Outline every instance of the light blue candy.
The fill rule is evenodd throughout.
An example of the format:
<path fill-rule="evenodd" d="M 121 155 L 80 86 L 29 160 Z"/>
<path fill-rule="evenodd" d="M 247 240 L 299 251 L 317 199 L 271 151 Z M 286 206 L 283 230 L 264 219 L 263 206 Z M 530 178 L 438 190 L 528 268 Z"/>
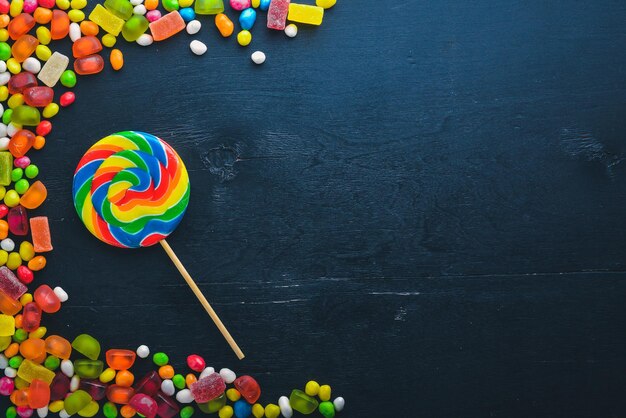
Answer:
<path fill-rule="evenodd" d="M 243 30 L 250 30 L 253 26 L 256 20 L 256 11 L 252 8 L 248 8 L 244 10 L 240 13 L 239 20 L 240 25 Z"/>
<path fill-rule="evenodd" d="M 259 8 L 263 11 L 267 11 L 269 8 L 271 1 L 272 0 L 261 0 Z"/>
<path fill-rule="evenodd" d="M 235 416 L 238 418 L 248 418 L 251 414 L 252 410 L 252 406 L 246 401 L 240 399 L 236 402 L 234 403 L 233 407 Z"/>
<path fill-rule="evenodd" d="M 186 8 L 181 8 L 179 11 L 180 16 L 182 17 L 185 22 L 188 22 L 195 19 L 196 15 L 195 11 L 190 7 L 184 7 Z"/>

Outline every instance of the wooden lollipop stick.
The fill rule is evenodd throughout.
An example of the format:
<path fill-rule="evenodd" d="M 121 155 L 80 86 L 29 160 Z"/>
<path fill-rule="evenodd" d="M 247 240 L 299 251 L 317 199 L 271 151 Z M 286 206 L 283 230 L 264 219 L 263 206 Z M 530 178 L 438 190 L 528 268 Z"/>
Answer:
<path fill-rule="evenodd" d="M 160 241 L 163 248 L 174 264 L 189 286 L 207 312 L 230 346 L 240 360 L 245 357 L 243 353 L 218 316 L 205 297 L 187 271 L 165 239 Z"/>

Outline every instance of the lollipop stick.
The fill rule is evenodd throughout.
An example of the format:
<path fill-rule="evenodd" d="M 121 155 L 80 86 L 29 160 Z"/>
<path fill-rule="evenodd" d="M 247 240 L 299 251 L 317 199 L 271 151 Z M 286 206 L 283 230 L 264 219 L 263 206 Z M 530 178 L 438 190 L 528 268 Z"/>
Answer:
<path fill-rule="evenodd" d="M 198 287 L 165 239 L 159 241 L 165 251 L 172 261 L 191 289 L 216 325 L 232 349 L 240 360 L 244 358 L 244 354 L 243 353 L 226 328 L 203 294 Z"/>

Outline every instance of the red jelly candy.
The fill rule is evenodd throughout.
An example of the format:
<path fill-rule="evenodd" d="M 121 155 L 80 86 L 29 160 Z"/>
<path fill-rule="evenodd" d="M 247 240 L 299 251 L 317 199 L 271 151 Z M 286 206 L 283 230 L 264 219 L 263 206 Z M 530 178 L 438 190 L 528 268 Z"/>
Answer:
<path fill-rule="evenodd" d="M 198 355 L 192 354 L 194 355 L 189 355 L 187 358 L 187 364 L 190 369 L 197 372 L 202 372 L 206 366 L 205 360 L 201 357 Z"/>
<path fill-rule="evenodd" d="M 23 97 L 26 104 L 30 106 L 37 107 L 45 107 L 53 101 L 54 97 L 54 92 L 52 88 L 45 86 L 37 86 L 35 87 L 30 87 L 23 90 Z"/>
<path fill-rule="evenodd" d="M 193 383 L 190 387 L 190 389 L 194 398 L 197 403 L 205 403 L 220 396 L 225 391 L 226 387 L 224 380 L 218 373 L 213 373 Z"/>
<path fill-rule="evenodd" d="M 86 75 L 95 74 L 101 72 L 104 67 L 104 61 L 101 56 L 96 54 L 82 58 L 76 59 L 74 62 L 74 69 L 77 74 L 82 75 Z"/>
<path fill-rule="evenodd" d="M 66 107 L 72 104 L 75 100 L 75 94 L 72 92 L 67 92 L 63 93 L 60 97 L 59 102 L 62 107 Z"/>
<path fill-rule="evenodd" d="M 10 232 L 14 234 L 14 235 L 23 236 L 27 234 L 29 229 L 29 224 L 26 210 L 23 206 L 19 205 L 18 206 L 11 208 L 8 214 L 8 219 L 7 217 Z"/>
<path fill-rule="evenodd" d="M 50 400 L 53 401 L 64 399 L 66 395 L 70 389 L 70 379 L 64 374 L 60 371 L 58 371 L 52 381 L 50 385 L 51 393 Z"/>
<path fill-rule="evenodd" d="M 11 77 L 8 83 L 8 89 L 10 94 L 14 94 L 21 93 L 26 88 L 38 86 L 37 78 L 32 73 L 26 72 L 22 72 Z"/>
<path fill-rule="evenodd" d="M 162 383 L 161 379 L 156 371 L 151 371 L 139 381 L 135 388 L 136 393 L 143 393 L 149 396 L 155 396 L 160 389 Z"/>
<path fill-rule="evenodd" d="M 170 397 L 160 392 L 155 397 L 158 407 L 157 413 L 160 418 L 172 418 L 179 413 L 180 409 L 177 403 Z"/>
<path fill-rule="evenodd" d="M 58 311 L 61 306 L 61 302 L 59 298 L 49 286 L 44 284 L 40 286 L 35 290 L 34 295 L 34 299 L 37 304 L 42 310 L 43 312 L 50 313 L 54 313 Z"/>
<path fill-rule="evenodd" d="M 8 206 L 7 206 L 4 204 L 0 204 L 0 219 L 3 218 L 8 214 L 9 210 Z"/>
<path fill-rule="evenodd" d="M 259 399 L 261 392 L 260 386 L 255 379 L 250 376 L 245 375 L 237 378 L 233 383 L 235 387 L 240 393 L 243 398 L 251 404 L 253 404 Z"/>
<path fill-rule="evenodd" d="M 37 125 L 36 130 L 36 134 L 41 136 L 45 136 L 49 134 L 52 130 L 52 126 L 51 122 L 47 120 L 43 120 Z"/>
<path fill-rule="evenodd" d="M 23 330 L 27 332 L 31 332 L 39 328 L 40 324 L 42 311 L 40 307 L 34 302 L 29 302 L 24 306 L 22 316 L 22 326 Z"/>
<path fill-rule="evenodd" d="M 74 42 L 72 46 L 72 50 L 74 58 L 81 58 L 89 56 L 97 53 L 101 51 L 103 47 L 100 41 L 97 37 L 93 36 L 83 36 Z"/>
<path fill-rule="evenodd" d="M 34 279 L 34 274 L 27 266 L 23 265 L 22 265 L 17 268 L 16 272 L 18 278 L 22 283 L 27 284 L 31 283 Z"/>
<path fill-rule="evenodd" d="M 8 0 L 0 0 L 0 14 L 8 14 L 10 10 L 10 4 Z"/>
<path fill-rule="evenodd" d="M 155 418 L 157 413 L 158 408 L 157 403 L 153 398 L 147 395 L 143 394 L 136 394 L 130 399 L 129 405 L 139 413 L 148 418 Z"/>

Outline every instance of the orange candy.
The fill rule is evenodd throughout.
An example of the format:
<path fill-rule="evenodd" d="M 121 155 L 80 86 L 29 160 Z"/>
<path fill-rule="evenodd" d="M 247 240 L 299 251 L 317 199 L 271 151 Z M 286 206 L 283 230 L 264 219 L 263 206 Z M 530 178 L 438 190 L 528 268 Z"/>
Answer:
<path fill-rule="evenodd" d="M 12 40 L 16 40 L 23 35 L 27 33 L 34 27 L 36 22 L 34 18 L 30 14 L 22 13 L 8 22 L 9 17 L 6 15 L 1 15 L 6 17 L 8 24 L 7 28 L 9 35 Z"/>
<path fill-rule="evenodd" d="M 38 255 L 40 256 L 36 256 L 28 262 L 28 268 L 33 271 L 37 271 L 41 270 L 45 267 L 46 263 L 46 260 L 44 256 Z"/>
<path fill-rule="evenodd" d="M 134 376 L 130 371 L 126 370 L 120 370 L 116 375 L 115 381 L 117 385 L 121 386 L 122 387 L 131 387 L 134 382 Z"/>
<path fill-rule="evenodd" d="M 192 375 L 191 373 L 186 375 L 185 380 L 187 387 L 189 387 L 194 383 L 197 381 L 197 377 L 193 374 Z"/>
<path fill-rule="evenodd" d="M 57 335 L 51 335 L 46 338 L 45 343 L 45 348 L 48 353 L 59 358 L 64 359 L 69 359 L 72 349 L 70 342 L 64 338 Z"/>
<path fill-rule="evenodd" d="M 134 409 L 129 405 L 124 405 L 124 406 L 120 408 L 120 412 L 121 416 L 125 418 L 129 418 L 133 417 L 136 413 L 135 409 Z"/>
<path fill-rule="evenodd" d="M 45 343 L 43 339 L 34 339 L 28 338 L 20 344 L 19 351 L 24 358 L 32 360 L 40 357 L 46 353 Z"/>
<path fill-rule="evenodd" d="M 46 8 L 40 7 L 38 7 L 35 11 L 33 15 L 34 18 L 37 23 L 43 25 L 48 24 L 52 19 L 53 14 L 52 10 Z"/>
<path fill-rule="evenodd" d="M 33 144 L 35 140 L 35 136 L 30 130 L 21 129 L 14 134 L 9 143 L 9 150 L 14 157 L 18 158 L 23 156 L 29 151 Z M 16 41 L 14 46 L 20 41 Z M 24 36 L 30 36 L 29 34 Z"/>
<path fill-rule="evenodd" d="M 99 27 L 96 23 L 89 21 L 86 20 L 80 23 L 80 25 L 81 33 L 85 36 L 94 36 L 98 35 L 99 31 Z"/>
<path fill-rule="evenodd" d="M 153 10 L 157 8 L 159 4 L 159 1 L 157 0 L 145 0 L 144 5 L 145 6 L 147 10 Z"/>
<path fill-rule="evenodd" d="M 51 31 L 51 40 L 57 40 L 65 38 L 68 35 L 69 31 L 70 20 L 66 12 L 56 9 L 53 12 L 50 31 Z"/>
<path fill-rule="evenodd" d="M 215 24 L 218 29 L 220 33 L 223 37 L 227 37 L 231 36 L 234 30 L 234 25 L 228 16 L 222 13 L 220 13 L 215 16 Z"/>
<path fill-rule="evenodd" d="M 42 149 L 45 145 L 46 141 L 45 137 L 41 136 L 36 136 L 35 139 L 33 146 L 34 149 L 38 150 Z"/>
<path fill-rule="evenodd" d="M 15 390 L 10 396 L 10 399 L 13 404 L 17 406 L 27 406 L 28 404 L 28 389 L 17 389 L 19 390 Z"/>
<path fill-rule="evenodd" d="M 9 296 L 4 292 L 0 289 L 0 310 L 3 314 L 8 315 L 14 316 L 16 314 L 21 310 L 22 306 L 20 302 L 15 300 Z"/>
<path fill-rule="evenodd" d="M 9 230 L 8 223 L 8 222 L 4 220 L 0 220 L 0 240 L 3 239 L 7 238 Z"/>
<path fill-rule="evenodd" d="M 117 71 L 121 69 L 124 65 L 124 61 L 122 52 L 118 49 L 112 49 L 110 55 L 110 62 L 113 69 Z"/>
<path fill-rule="evenodd" d="M 134 351 L 123 349 L 111 349 L 106 352 L 106 361 L 109 367 L 115 370 L 126 370 L 132 367 L 135 361 L 136 355 Z"/>
<path fill-rule="evenodd" d="M 131 387 L 124 387 L 117 385 L 110 385 L 106 391 L 106 396 L 109 401 L 118 404 L 128 404 L 130 400 L 134 394 L 134 389 Z"/>
<path fill-rule="evenodd" d="M 22 314 L 20 314 L 15 316 L 15 324 L 16 328 L 22 328 L 22 318 L 23 318 Z"/>
<path fill-rule="evenodd" d="M 18 354 L 19 350 L 19 344 L 17 343 L 12 343 L 5 349 L 4 354 L 7 358 L 9 358 L 13 357 Z"/>
<path fill-rule="evenodd" d="M 40 216 L 38 217 L 33 217 L 29 219 L 33 246 L 36 253 L 47 252 L 52 250 L 53 248 L 51 241 L 50 231 L 49 227 L 48 218 L 44 216 Z"/>
<path fill-rule="evenodd" d="M 75 41 L 72 46 L 72 50 L 74 58 L 82 58 L 100 52 L 102 49 L 102 45 L 100 41 L 97 37 L 93 36 L 84 36 Z"/>
<path fill-rule="evenodd" d="M 28 209 L 34 209 L 40 206 L 47 197 L 47 190 L 45 186 L 41 181 L 38 180 L 33 183 L 20 199 L 20 204 Z"/>
<path fill-rule="evenodd" d="M 42 408 L 48 406 L 50 399 L 51 393 L 49 384 L 41 380 L 37 379 L 33 379 L 29 387 L 28 392 L 28 406 L 33 409 Z"/>
<path fill-rule="evenodd" d="M 149 25 L 154 41 L 160 41 L 168 38 L 183 30 L 186 26 L 184 21 L 178 12 L 179 11 L 173 11 L 168 13 L 159 19 L 150 23 Z"/>
<path fill-rule="evenodd" d="M 163 379 L 169 379 L 173 378 L 174 374 L 175 374 L 174 369 L 171 365 L 164 365 L 159 368 L 158 372 L 159 376 Z"/>
<path fill-rule="evenodd" d="M 0 16 L 0 28 L 6 28 L 9 24 L 11 20 L 9 16 L 5 14 L 1 15 Z"/>
<path fill-rule="evenodd" d="M 34 53 L 36 48 L 39 44 L 39 40 L 31 35 L 25 34 L 15 41 L 11 48 L 12 55 L 17 61 L 21 63 L 29 57 Z M 33 136 L 33 142 L 34 140 L 34 134 Z"/>
<path fill-rule="evenodd" d="M 96 54 L 97 55 L 86 56 L 88 57 L 79 58 L 74 61 L 74 69 L 77 74 L 82 75 L 86 75 L 95 74 L 101 72 L 104 67 L 104 61 L 101 56 Z"/>

